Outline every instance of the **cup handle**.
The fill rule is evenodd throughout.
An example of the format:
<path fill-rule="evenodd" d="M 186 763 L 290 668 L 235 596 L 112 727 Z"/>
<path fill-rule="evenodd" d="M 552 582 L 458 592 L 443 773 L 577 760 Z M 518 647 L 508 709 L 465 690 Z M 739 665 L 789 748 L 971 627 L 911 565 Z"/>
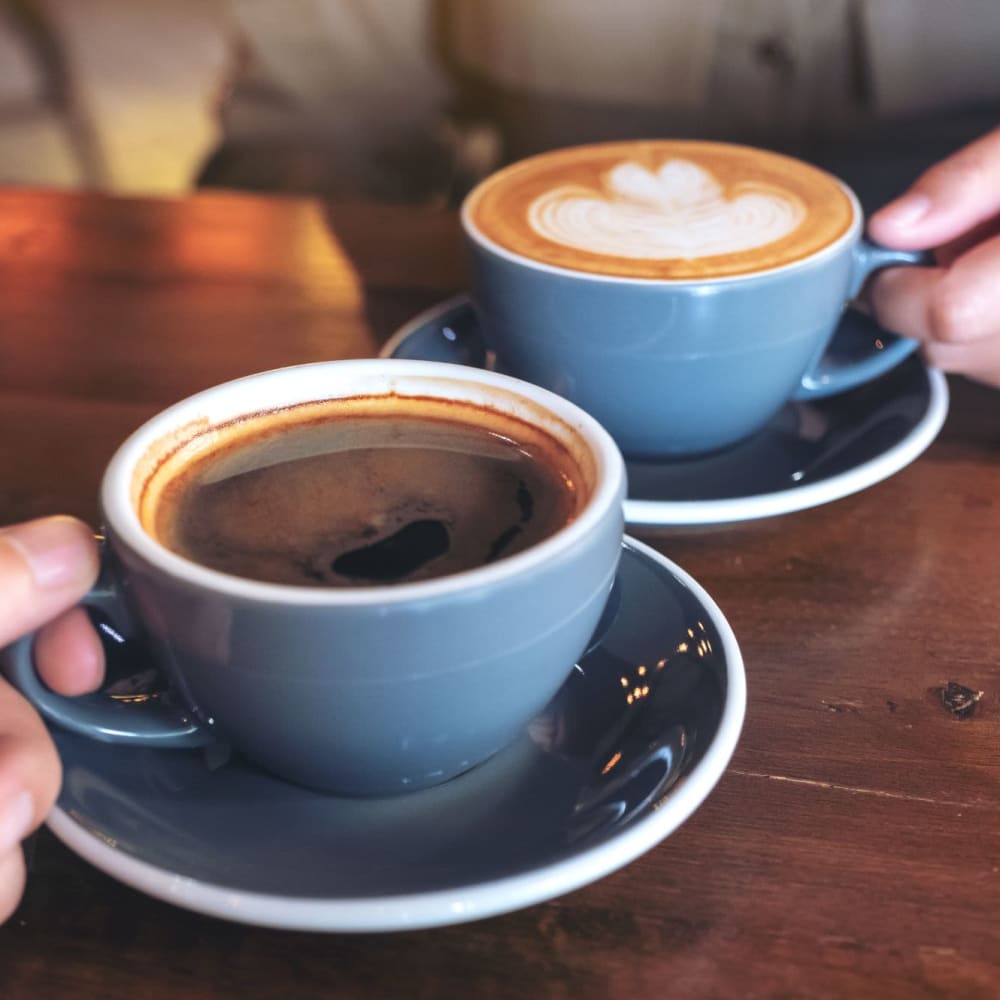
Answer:
<path fill-rule="evenodd" d="M 449 363 L 478 368 L 491 368 L 491 359 L 483 338 L 477 313 L 469 295 L 458 295 L 444 303 L 415 317 L 384 345 L 380 356 L 390 358 L 424 360 Z"/>
<path fill-rule="evenodd" d="M 888 334 L 871 317 L 849 304 L 831 340 L 825 346 L 823 352 L 804 376 L 792 398 L 798 400 L 817 399 L 843 392 L 886 373 L 914 352 L 919 344 L 916 340 Z M 870 275 L 882 268 L 896 266 L 928 266 L 934 263 L 933 257 L 928 251 L 901 251 L 881 247 L 862 239 L 854 248 L 854 268 L 849 298 L 857 295 Z M 851 358 L 838 360 L 829 350 L 830 343 L 839 338 L 852 344 Z"/>
<path fill-rule="evenodd" d="M 203 746 L 216 740 L 208 727 L 180 705 L 170 703 L 170 697 L 154 697 L 138 702 L 131 700 L 115 700 L 101 693 L 76 697 L 59 696 L 44 685 L 37 674 L 33 654 L 35 634 L 31 633 L 0 651 L 0 671 L 34 706 L 47 720 L 63 728 L 101 741 L 160 747 L 187 748 Z M 140 632 L 133 622 L 112 569 L 106 546 L 101 538 L 101 576 L 81 602 L 83 606 L 98 611 L 113 623 L 115 634 L 125 640 L 139 636 Z"/>

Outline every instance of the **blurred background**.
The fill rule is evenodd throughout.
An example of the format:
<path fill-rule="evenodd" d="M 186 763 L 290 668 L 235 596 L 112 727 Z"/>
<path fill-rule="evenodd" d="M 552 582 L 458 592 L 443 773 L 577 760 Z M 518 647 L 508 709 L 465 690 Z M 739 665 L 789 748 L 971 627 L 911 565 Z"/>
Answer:
<path fill-rule="evenodd" d="M 635 136 L 695 136 L 747 141 L 795 153 L 841 171 L 872 202 L 891 196 L 909 174 L 1000 122 L 1000 2 L 996 0 L 581 0 L 0 0 L 0 184 L 87 189 L 132 195 L 174 195 L 205 187 L 455 205 L 472 183 L 504 162 L 544 149 L 574 143 Z"/>

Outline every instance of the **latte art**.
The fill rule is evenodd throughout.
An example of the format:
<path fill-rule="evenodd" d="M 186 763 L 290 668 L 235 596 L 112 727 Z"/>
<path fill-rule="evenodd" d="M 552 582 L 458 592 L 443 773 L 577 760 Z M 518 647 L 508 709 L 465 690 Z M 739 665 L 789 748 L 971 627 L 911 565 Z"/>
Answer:
<path fill-rule="evenodd" d="M 687 160 L 671 159 L 654 171 L 630 160 L 617 165 L 606 174 L 604 190 L 592 190 L 578 186 L 561 186 L 543 194 L 528 207 L 529 226 L 543 239 L 592 253 L 634 259 L 697 258 L 742 252 L 778 241 L 793 232 L 807 216 L 802 200 L 788 192 L 747 183 L 735 197 L 729 198 L 710 172 Z"/>
<path fill-rule="evenodd" d="M 486 242 L 523 259 L 563 269 L 609 277 L 676 280 L 700 280 L 753 274 L 799 262 L 829 247 L 860 223 L 856 202 L 837 179 L 809 164 L 774 152 L 731 144 L 683 140 L 655 140 L 596 144 L 548 152 L 516 163 L 487 178 L 470 194 L 463 207 L 463 222 L 474 243 Z"/>

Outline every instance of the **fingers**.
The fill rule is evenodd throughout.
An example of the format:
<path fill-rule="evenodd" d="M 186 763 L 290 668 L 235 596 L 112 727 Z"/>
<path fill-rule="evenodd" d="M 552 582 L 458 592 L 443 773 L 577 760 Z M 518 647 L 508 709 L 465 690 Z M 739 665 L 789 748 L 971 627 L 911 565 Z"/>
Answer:
<path fill-rule="evenodd" d="M 75 607 L 41 629 L 36 637 L 34 654 L 38 672 L 48 687 L 62 695 L 73 696 L 90 692 L 98 688 L 103 680 L 105 663 L 103 648 L 85 611 L 79 607 Z"/>
<path fill-rule="evenodd" d="M 1000 213 L 1000 129 L 996 129 L 932 167 L 919 178 L 906 193 L 873 215 L 868 222 L 868 232 L 875 241 L 891 247 L 919 250 L 936 247 L 951 241 Z"/>
<path fill-rule="evenodd" d="M 19 846 L 5 854 L 0 854 L 0 925 L 15 911 L 23 892 L 26 876 L 23 853 Z"/>
<path fill-rule="evenodd" d="M 884 270 L 873 277 L 866 292 L 879 324 L 889 331 L 927 341 L 931 336 L 931 324 L 929 316 L 929 301 L 935 288 L 940 284 L 945 272 L 943 268 L 907 268 L 899 267 Z"/>
<path fill-rule="evenodd" d="M 890 268 L 872 279 L 869 294 L 878 321 L 889 329 L 922 340 L 925 359 L 933 366 L 1000 386 L 1000 237 L 997 233 L 1000 220 L 1000 128 L 926 171 L 904 195 L 873 215 L 867 229 L 874 240 L 889 246 L 911 249 L 937 248 L 936 257 L 942 268 Z"/>
<path fill-rule="evenodd" d="M 3 595 L 4 612 L 0 619 L 0 646 L 7 645 L 16 638 L 69 609 L 79 600 L 95 580 L 98 570 L 98 555 L 92 533 L 81 521 L 67 517 L 50 517 L 0 529 L 0 591 Z"/>
<path fill-rule="evenodd" d="M 26 701 L 8 685 L 0 683 L 0 921 L 6 918 L 15 907 L 23 889 L 24 871 L 20 842 L 42 822 L 54 803 L 61 781 L 61 767 L 56 751 L 40 718 Z"/>
<path fill-rule="evenodd" d="M 22 838 L 40 823 L 53 804 L 61 782 L 61 767 L 55 747 L 41 718 L 24 698 L 8 684 L 0 684 L 0 854 Z M 30 816 L 24 817 L 25 802 L 30 800 Z"/>
<path fill-rule="evenodd" d="M 998 354 L 996 367 L 1000 367 L 1000 283 L 997 278 L 1000 268 L 1000 238 L 996 237 L 967 251 L 947 268 L 891 268 L 878 274 L 872 282 L 869 294 L 877 319 L 886 328 L 932 344 L 949 345 L 982 343 L 975 355 L 981 358 L 992 350 Z M 940 352 L 941 356 L 958 357 L 955 352 Z"/>
<path fill-rule="evenodd" d="M 924 345 L 922 352 L 928 364 L 947 372 L 965 375 L 979 382 L 996 387 L 1000 387 L 1000 343 L 988 340 L 967 344 L 954 344 L 931 342 Z"/>
<path fill-rule="evenodd" d="M 102 662 L 93 648 L 97 640 L 82 612 L 66 614 L 93 583 L 98 571 L 98 556 L 92 534 L 86 526 L 73 518 L 59 517 L 36 520 L 0 530 L 0 593 L 4 612 L 0 617 L 0 647 L 55 617 L 64 616 L 39 638 L 45 659 L 56 684 L 71 692 L 92 681 Z M 42 721 L 25 699 L 10 686 L 0 681 L 0 923 L 15 909 L 23 889 L 25 874 L 20 842 L 38 827 L 51 808 L 61 783 L 61 766 L 53 744 Z M 64 665 L 56 668 L 55 659 L 67 656 Z"/>

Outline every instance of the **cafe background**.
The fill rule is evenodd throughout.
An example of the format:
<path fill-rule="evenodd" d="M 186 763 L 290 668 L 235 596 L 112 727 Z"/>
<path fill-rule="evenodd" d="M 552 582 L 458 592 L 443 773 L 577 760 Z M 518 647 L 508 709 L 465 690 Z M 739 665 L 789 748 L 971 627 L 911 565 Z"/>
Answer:
<path fill-rule="evenodd" d="M 876 184 L 881 161 L 906 162 L 916 169 L 995 124 L 1000 97 L 995 41 L 1000 35 L 1000 5 L 991 0 L 777 0 L 616 0 L 353 0 L 0 0 L 0 183 L 167 196 L 212 187 L 454 205 L 474 181 L 500 164 L 538 150 L 578 142 L 646 135 L 705 136 L 756 142 L 836 166 L 863 148 L 869 182 Z M 887 164 L 885 194 L 902 176 Z"/>

